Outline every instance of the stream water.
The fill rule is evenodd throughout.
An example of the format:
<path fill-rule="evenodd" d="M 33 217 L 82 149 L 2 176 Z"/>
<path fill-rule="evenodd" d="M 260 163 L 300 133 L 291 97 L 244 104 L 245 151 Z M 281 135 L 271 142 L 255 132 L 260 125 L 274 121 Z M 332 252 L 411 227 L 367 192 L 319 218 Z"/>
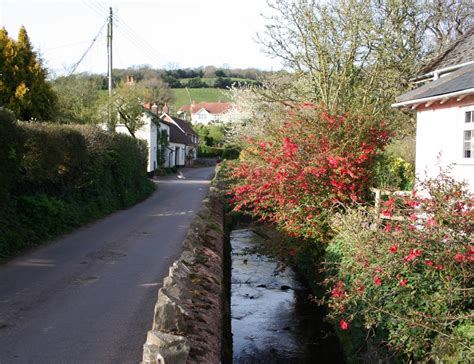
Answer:
<path fill-rule="evenodd" d="M 310 302 L 308 290 L 297 280 L 293 271 L 289 268 L 279 269 L 278 262 L 258 253 L 258 248 L 262 243 L 262 238 L 250 229 L 233 230 L 231 237 L 232 261 L 231 296 L 231 320 L 233 340 L 233 362 L 241 364 L 254 363 L 344 363 L 344 357 L 337 338 L 334 333 L 331 325 L 323 321 L 325 310 Z"/>

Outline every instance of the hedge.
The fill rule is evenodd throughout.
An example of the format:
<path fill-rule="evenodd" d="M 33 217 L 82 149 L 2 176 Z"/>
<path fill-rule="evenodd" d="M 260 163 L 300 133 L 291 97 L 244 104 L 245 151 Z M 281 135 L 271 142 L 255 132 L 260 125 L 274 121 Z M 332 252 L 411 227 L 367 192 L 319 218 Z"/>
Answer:
<path fill-rule="evenodd" d="M 146 173 L 147 151 L 144 143 L 126 135 L 108 133 L 91 126 L 70 126 L 40 123 L 28 124 L 16 124 L 11 115 L 0 109 L 0 201 L 2 209 L 0 213 L 0 257 L 8 257 L 23 249 L 33 246 L 114 211 L 131 205 L 147 197 L 154 189 L 153 183 L 148 180 Z"/>

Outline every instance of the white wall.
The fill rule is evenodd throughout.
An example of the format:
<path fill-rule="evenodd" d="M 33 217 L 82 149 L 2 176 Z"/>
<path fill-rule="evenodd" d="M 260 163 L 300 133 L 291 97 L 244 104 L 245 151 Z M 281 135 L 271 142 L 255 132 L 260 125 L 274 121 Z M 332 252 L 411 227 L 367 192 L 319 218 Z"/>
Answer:
<path fill-rule="evenodd" d="M 419 110 L 417 116 L 416 151 L 416 173 L 418 178 L 423 179 L 426 171 L 427 177 L 435 177 L 439 174 L 440 166 L 445 167 L 451 164 L 453 177 L 459 180 L 465 180 L 470 185 L 470 189 L 474 192 L 474 158 L 463 158 L 463 127 L 465 127 L 464 118 L 465 111 L 474 110 L 474 105 L 469 106 L 454 107 L 441 107 L 425 110 Z"/>
<path fill-rule="evenodd" d="M 186 146 L 183 144 L 174 143 L 170 143 L 168 147 L 172 148 L 174 152 L 177 149 L 175 148 L 179 148 L 179 154 L 177 163 L 175 163 L 176 159 L 176 152 L 172 153 L 171 161 L 172 163 L 171 167 L 175 165 L 182 166 L 186 165 L 185 164 L 185 151 Z"/>
<path fill-rule="evenodd" d="M 144 114 L 143 117 L 144 125 L 140 129 L 135 132 L 135 137 L 146 142 L 148 147 L 148 157 L 147 172 L 153 172 L 157 166 L 157 152 L 157 129 L 156 125 L 152 122 L 150 116 Z M 117 133 L 121 133 L 125 134 L 130 135 L 128 130 L 124 124 L 117 124 L 115 129 Z M 163 126 L 168 128 L 168 136 L 169 134 L 169 127 Z"/>

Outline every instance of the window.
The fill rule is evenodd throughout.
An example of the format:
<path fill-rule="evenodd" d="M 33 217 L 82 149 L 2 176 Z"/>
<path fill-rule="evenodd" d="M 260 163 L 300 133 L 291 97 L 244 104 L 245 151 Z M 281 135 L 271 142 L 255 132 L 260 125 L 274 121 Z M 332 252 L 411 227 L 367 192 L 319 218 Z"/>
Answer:
<path fill-rule="evenodd" d="M 474 111 L 465 111 L 463 134 L 463 158 L 474 158 Z"/>

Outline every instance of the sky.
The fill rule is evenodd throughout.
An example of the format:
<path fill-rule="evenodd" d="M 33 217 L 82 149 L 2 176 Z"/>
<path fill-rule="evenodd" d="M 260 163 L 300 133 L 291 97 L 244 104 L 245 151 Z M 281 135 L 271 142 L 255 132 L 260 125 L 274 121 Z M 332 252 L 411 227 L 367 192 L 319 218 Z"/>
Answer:
<path fill-rule="evenodd" d="M 35 50 L 39 52 L 45 64 L 53 75 L 61 75 L 69 73 L 78 62 L 91 44 L 91 49 L 79 64 L 76 72 L 107 73 L 107 26 L 104 26 L 111 6 L 114 14 L 113 41 L 113 68 L 125 68 L 135 65 L 149 65 L 154 68 L 191 68 L 210 65 L 218 67 L 243 68 L 253 67 L 265 70 L 277 70 L 283 68 L 280 61 L 265 54 L 256 40 L 258 34 L 263 34 L 265 21 L 262 15 L 269 15 L 270 11 L 265 0 L 125 0 L 119 1 L 85 0 L 58 1 L 46 0 L 0 0 L 0 24 L 6 28 L 10 36 L 16 40 L 19 28 L 24 24 Z"/>

